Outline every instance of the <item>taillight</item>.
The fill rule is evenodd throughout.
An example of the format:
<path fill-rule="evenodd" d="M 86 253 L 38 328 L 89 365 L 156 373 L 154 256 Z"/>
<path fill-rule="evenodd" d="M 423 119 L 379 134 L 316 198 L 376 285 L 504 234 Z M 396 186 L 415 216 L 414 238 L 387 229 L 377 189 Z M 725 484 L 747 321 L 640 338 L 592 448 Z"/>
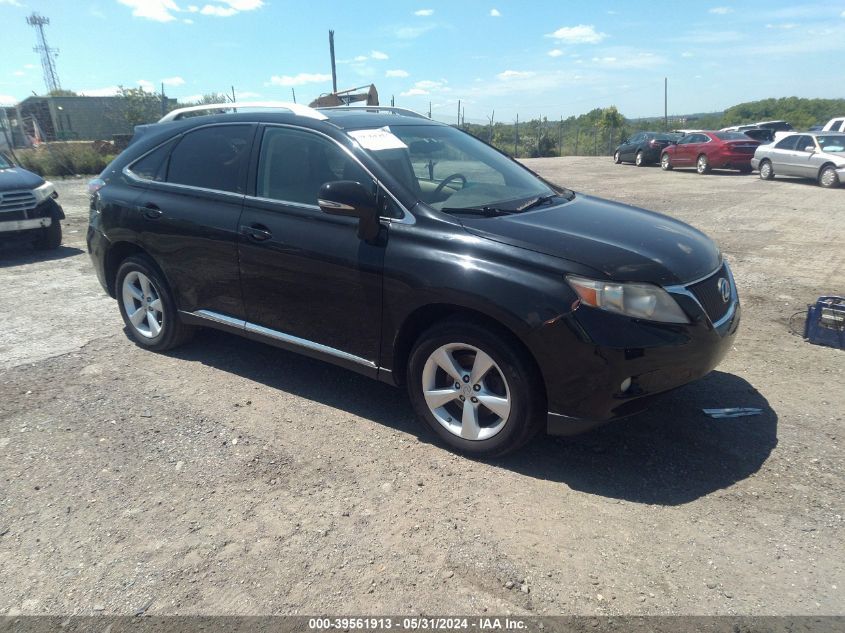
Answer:
<path fill-rule="evenodd" d="M 105 181 L 100 178 L 94 178 L 88 182 L 87 188 L 89 196 L 93 196 L 95 194 L 106 184 Z"/>

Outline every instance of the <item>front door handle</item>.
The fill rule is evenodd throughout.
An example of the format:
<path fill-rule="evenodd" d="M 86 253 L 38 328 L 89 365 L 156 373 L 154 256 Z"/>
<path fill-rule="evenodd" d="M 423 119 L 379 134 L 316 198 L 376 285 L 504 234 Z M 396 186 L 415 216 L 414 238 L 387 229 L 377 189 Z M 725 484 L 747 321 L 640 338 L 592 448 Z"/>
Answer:
<path fill-rule="evenodd" d="M 138 208 L 144 216 L 149 219 L 159 219 L 162 215 L 162 210 L 158 206 L 153 203 L 147 203 L 147 204 Z"/>
<path fill-rule="evenodd" d="M 252 225 L 241 225 L 240 230 L 241 234 L 247 236 L 251 239 L 257 241 L 264 241 L 272 238 L 272 233 L 266 226 L 258 224 Z"/>

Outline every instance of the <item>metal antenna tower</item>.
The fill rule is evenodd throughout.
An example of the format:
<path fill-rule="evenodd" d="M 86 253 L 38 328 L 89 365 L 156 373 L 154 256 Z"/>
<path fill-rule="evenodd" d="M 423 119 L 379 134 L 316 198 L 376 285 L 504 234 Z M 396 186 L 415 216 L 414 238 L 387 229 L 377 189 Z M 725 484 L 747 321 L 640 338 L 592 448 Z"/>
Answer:
<path fill-rule="evenodd" d="M 55 62 L 55 58 L 58 53 L 58 49 L 53 49 L 48 46 L 44 30 L 44 26 L 50 23 L 50 19 L 33 12 L 32 16 L 27 16 L 26 20 L 29 25 L 35 27 L 38 33 L 38 46 L 32 50 L 40 54 L 42 68 L 45 82 L 48 92 L 53 92 L 61 89 Z"/>

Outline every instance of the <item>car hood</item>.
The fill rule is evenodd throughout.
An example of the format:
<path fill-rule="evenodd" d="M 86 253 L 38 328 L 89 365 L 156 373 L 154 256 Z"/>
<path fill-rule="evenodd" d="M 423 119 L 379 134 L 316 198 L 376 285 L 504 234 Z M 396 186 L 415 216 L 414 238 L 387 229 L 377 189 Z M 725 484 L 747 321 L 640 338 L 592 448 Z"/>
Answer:
<path fill-rule="evenodd" d="M 613 280 L 649 282 L 664 285 L 685 284 L 703 277 L 717 269 L 721 262 L 721 253 L 711 239 L 693 227 L 658 213 L 577 193 L 574 199 L 561 205 L 543 208 L 519 214 L 489 218 L 460 217 L 467 230 L 481 237 L 572 261 L 602 271 Z"/>
<path fill-rule="evenodd" d="M 0 169 L 0 191 L 25 190 L 33 189 L 39 186 L 45 182 L 43 178 L 31 172 L 21 168 L 17 167 L 8 169 Z"/>

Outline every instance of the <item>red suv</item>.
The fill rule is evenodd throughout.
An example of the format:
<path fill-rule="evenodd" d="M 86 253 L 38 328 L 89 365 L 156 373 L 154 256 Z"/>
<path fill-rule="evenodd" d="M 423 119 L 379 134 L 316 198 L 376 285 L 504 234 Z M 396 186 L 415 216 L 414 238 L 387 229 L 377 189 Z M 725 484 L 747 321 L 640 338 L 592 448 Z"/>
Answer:
<path fill-rule="evenodd" d="M 750 173 L 752 169 L 750 161 L 760 143 L 739 132 L 722 132 L 701 131 L 688 134 L 662 151 L 660 163 L 662 169 L 667 171 L 677 167 L 695 167 L 699 174 L 706 174 L 712 169 L 736 169 L 744 173 Z"/>

